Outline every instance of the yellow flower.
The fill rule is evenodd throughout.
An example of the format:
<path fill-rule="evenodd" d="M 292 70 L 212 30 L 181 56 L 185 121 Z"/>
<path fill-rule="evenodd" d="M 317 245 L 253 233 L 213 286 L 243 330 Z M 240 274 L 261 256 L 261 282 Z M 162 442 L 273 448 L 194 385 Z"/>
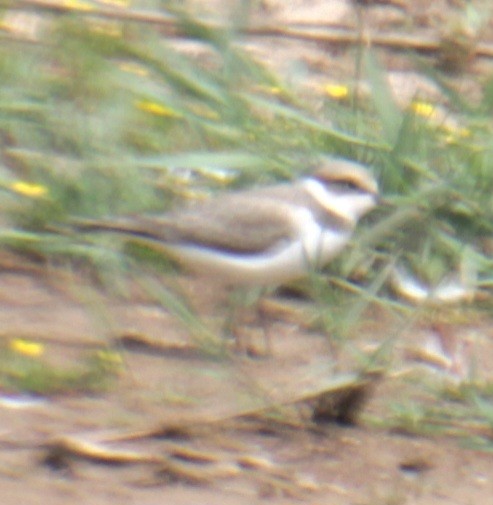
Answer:
<path fill-rule="evenodd" d="M 436 106 L 428 102 L 418 101 L 413 101 L 410 106 L 410 109 L 416 114 L 423 117 L 431 117 L 435 115 Z"/>
<path fill-rule="evenodd" d="M 162 105 L 154 102 L 143 100 L 141 101 L 137 101 L 136 105 L 139 109 L 154 115 L 161 116 L 180 118 L 181 114 L 168 107 Z"/>
<path fill-rule="evenodd" d="M 337 100 L 343 100 L 349 97 L 349 88 L 344 85 L 329 84 L 324 87 L 324 92 L 331 98 Z"/>
<path fill-rule="evenodd" d="M 9 187 L 13 191 L 24 196 L 36 198 L 45 196 L 49 190 L 44 186 L 30 183 L 23 181 L 16 181 L 18 182 L 11 183 Z"/>
<path fill-rule="evenodd" d="M 22 339 L 15 339 L 10 342 L 10 349 L 15 352 L 22 355 L 32 357 L 36 357 L 41 356 L 44 352 L 44 348 L 43 344 Z"/>
<path fill-rule="evenodd" d="M 449 144 L 457 143 L 462 139 L 470 138 L 472 135 L 471 131 L 467 128 L 461 127 L 455 128 L 448 127 L 444 128 L 445 134 L 445 141 Z"/>
<path fill-rule="evenodd" d="M 94 6 L 86 2 L 79 0 L 65 0 L 63 3 L 64 6 L 70 9 L 82 11 L 91 11 L 96 10 Z"/>

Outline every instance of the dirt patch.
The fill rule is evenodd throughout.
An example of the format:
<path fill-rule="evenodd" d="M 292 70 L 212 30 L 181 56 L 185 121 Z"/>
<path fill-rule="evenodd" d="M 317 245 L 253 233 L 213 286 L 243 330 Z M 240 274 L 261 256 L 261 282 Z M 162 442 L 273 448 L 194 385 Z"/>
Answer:
<path fill-rule="evenodd" d="M 21 406 L 2 403 L 0 484 L 4 503 L 12 503 L 22 497 L 23 503 L 78 501 L 84 503 L 159 503 L 163 500 L 174 503 L 216 502 L 236 504 L 261 502 L 288 503 L 299 500 L 318 504 L 321 499 L 336 503 L 465 503 L 486 498 L 493 490 L 488 477 L 493 469 L 493 461 L 487 454 L 460 447 L 455 439 L 413 437 L 376 429 L 312 423 L 309 404 L 290 405 L 290 400 L 348 375 L 355 366 L 346 352 L 336 353 L 324 335 L 310 332 L 294 321 L 272 320 L 268 323 L 274 356 L 256 360 L 234 356 L 215 358 L 203 354 L 180 325 L 163 310 L 147 300 L 125 301 L 100 292 L 98 312 L 75 295 L 65 274 L 54 271 L 48 276 L 32 272 L 2 273 L 1 278 L 3 304 L 0 316 L 3 339 L 20 336 L 43 344 L 52 363 L 76 362 L 86 350 L 107 347 L 117 336 L 132 337 L 133 345 L 120 351 L 125 363 L 108 392 L 89 397 L 85 395 L 57 396 Z M 402 384 L 390 375 L 374 383 L 365 397 L 363 416 L 385 417 L 389 399 L 408 394 Z M 384 340 L 395 325 L 390 320 L 367 322 L 352 336 L 351 351 Z M 481 366 L 486 366 L 492 351 L 486 326 L 476 327 L 485 337 L 481 349 Z M 414 343 L 421 336 L 418 330 L 408 333 L 402 342 Z M 103 329 L 99 316 L 102 310 L 113 324 Z M 198 280 L 185 280 L 193 292 Z M 407 367 L 417 368 L 403 361 L 394 371 Z"/>

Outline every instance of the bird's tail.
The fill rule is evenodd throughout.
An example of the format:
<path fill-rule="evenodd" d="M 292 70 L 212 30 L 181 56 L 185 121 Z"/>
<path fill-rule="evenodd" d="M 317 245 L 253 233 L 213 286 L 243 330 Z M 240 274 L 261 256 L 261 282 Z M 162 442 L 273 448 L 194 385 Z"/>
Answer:
<path fill-rule="evenodd" d="M 73 230 L 80 233 L 105 232 L 114 233 L 127 236 L 152 240 L 157 240 L 159 239 L 154 232 L 137 220 L 127 217 L 123 218 L 96 219 L 77 218 L 70 221 L 71 225 Z"/>

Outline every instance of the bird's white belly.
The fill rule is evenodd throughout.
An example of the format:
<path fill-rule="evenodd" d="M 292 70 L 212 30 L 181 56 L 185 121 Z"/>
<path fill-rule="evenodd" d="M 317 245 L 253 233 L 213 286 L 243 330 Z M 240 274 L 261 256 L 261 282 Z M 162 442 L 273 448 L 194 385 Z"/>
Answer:
<path fill-rule="evenodd" d="M 218 278 L 226 284 L 259 285 L 277 284 L 304 276 L 310 271 L 323 265 L 333 257 L 338 254 L 348 241 L 350 233 L 346 232 L 321 231 L 318 225 L 315 230 L 305 234 L 296 241 L 286 242 L 284 246 L 263 253 L 249 254 L 240 254 L 212 249 L 195 245 L 173 244 L 167 244 L 164 248 L 181 263 L 198 273 Z"/>

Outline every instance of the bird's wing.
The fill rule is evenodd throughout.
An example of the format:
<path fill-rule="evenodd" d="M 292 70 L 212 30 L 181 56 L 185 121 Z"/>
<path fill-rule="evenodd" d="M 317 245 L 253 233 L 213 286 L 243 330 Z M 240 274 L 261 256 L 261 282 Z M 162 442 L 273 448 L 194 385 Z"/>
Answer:
<path fill-rule="evenodd" d="M 261 197 L 253 198 L 237 194 L 232 199 L 227 195 L 180 210 L 160 215 L 145 215 L 122 218 L 116 220 L 94 221 L 83 227 L 86 230 L 111 231 L 159 243 L 177 245 L 182 244 L 213 248 L 229 252 L 253 254 L 281 246 L 299 231 L 298 207 Z"/>
<path fill-rule="evenodd" d="M 290 218 L 295 209 L 287 205 L 281 205 L 266 198 L 253 199 L 249 197 L 242 198 L 236 194 L 234 199 L 221 198 L 165 215 L 161 219 L 150 216 L 143 216 L 138 219 L 140 229 L 143 225 L 150 232 L 154 232 L 155 238 L 159 241 L 208 247 L 225 251 L 243 253 L 254 253 L 274 248 L 291 238 L 296 233 L 296 227 Z"/>

